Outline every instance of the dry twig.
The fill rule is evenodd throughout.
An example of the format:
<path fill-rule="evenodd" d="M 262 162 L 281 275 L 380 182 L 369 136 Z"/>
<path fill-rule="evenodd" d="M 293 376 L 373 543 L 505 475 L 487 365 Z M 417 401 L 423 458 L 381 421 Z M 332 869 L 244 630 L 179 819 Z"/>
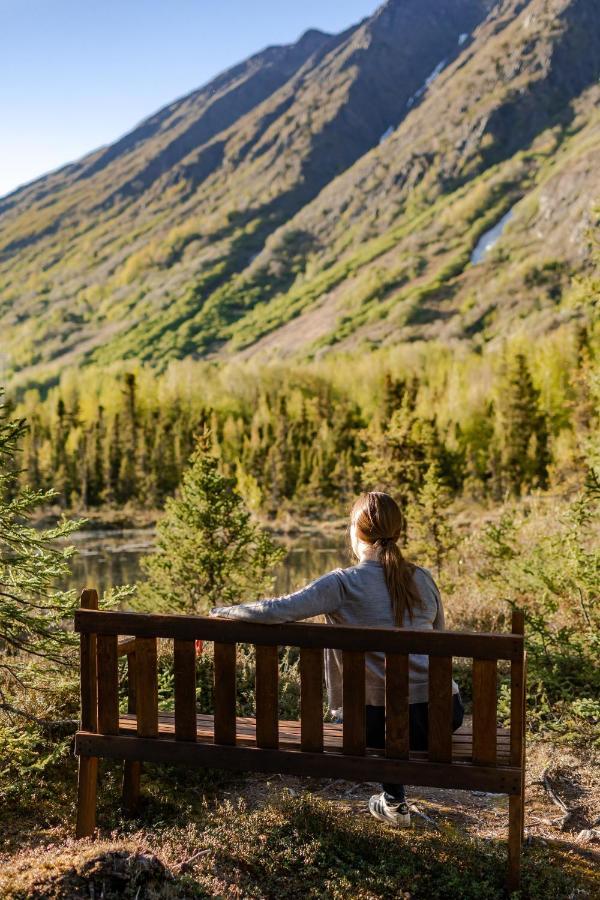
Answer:
<path fill-rule="evenodd" d="M 570 809 L 558 796 L 553 789 L 550 781 L 547 769 L 545 769 L 542 775 L 540 782 L 543 786 L 552 802 L 563 812 L 560 822 L 560 830 L 564 830 L 568 822 L 574 813 L 574 810 Z"/>

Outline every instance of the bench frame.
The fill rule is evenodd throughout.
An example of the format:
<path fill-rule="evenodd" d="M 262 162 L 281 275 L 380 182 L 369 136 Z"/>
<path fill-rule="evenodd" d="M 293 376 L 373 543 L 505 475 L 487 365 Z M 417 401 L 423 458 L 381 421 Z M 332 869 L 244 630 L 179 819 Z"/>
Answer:
<path fill-rule="evenodd" d="M 447 632 L 299 623 L 268 625 L 231 619 L 99 611 L 97 591 L 83 590 L 74 628 L 80 633 L 81 673 L 81 728 L 76 734 L 75 751 L 79 758 L 77 837 L 91 836 L 95 830 L 98 757 L 124 760 L 123 804 L 133 814 L 140 798 L 141 761 L 367 781 L 389 781 L 445 788 L 451 787 L 509 795 L 508 888 L 518 890 L 523 832 L 525 755 L 525 662 L 523 612 L 513 611 L 511 634 Z M 282 749 L 279 745 L 278 696 L 278 646 L 300 647 L 301 705 L 299 749 Z M 471 762 L 452 758 L 452 657 L 465 657 L 473 659 L 473 734 Z M 386 658 L 386 738 L 384 751 L 367 750 L 365 739 L 365 652 L 384 651 Z M 421 653 L 429 655 L 429 748 L 426 754 L 409 752 L 408 653 Z M 236 745 L 236 643 L 252 643 L 256 649 L 256 745 Z M 323 648 L 341 648 L 343 655 L 343 736 L 341 752 L 323 748 Z M 214 641 L 215 689 L 213 742 L 197 739 L 195 645 L 197 639 Z M 159 733 L 157 679 L 157 642 L 157 638 L 174 640 L 174 734 Z M 497 759 L 497 661 L 510 660 L 511 697 L 509 765 Z M 128 666 L 128 712 L 136 715 L 136 732 L 123 733 L 119 725 L 118 659 L 125 654 Z"/>

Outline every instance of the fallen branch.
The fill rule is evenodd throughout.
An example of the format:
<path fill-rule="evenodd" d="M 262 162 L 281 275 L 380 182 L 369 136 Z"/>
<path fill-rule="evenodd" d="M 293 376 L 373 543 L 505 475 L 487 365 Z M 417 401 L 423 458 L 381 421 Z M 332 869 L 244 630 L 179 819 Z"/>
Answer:
<path fill-rule="evenodd" d="M 541 778 L 541 782 L 551 800 L 563 813 L 560 823 L 560 830 L 564 830 L 569 819 L 573 816 L 574 810 L 570 809 L 558 796 L 553 789 L 549 779 L 547 770 L 544 770 Z"/>
<path fill-rule="evenodd" d="M 563 816 L 559 816 L 551 819 L 547 818 L 537 818 L 528 820 L 527 824 L 527 828 L 533 827 L 537 827 L 543 825 L 550 827 L 554 827 L 554 823 L 557 822 L 562 821 Z"/>
<path fill-rule="evenodd" d="M 311 793 L 316 795 L 324 792 L 339 784 L 342 784 L 344 780 L 342 779 L 334 779 L 327 784 L 323 787 L 315 791 L 311 791 Z"/>
<path fill-rule="evenodd" d="M 425 814 L 421 812 L 415 804 L 411 804 L 409 807 L 410 812 L 415 815 L 427 822 L 429 824 L 433 826 L 436 830 L 440 830 L 439 825 L 435 821 Z"/>
<path fill-rule="evenodd" d="M 77 728 L 80 722 L 75 719 L 53 720 L 42 719 L 27 712 L 14 707 L 4 702 L 0 704 L 0 709 L 11 714 L 19 716 L 40 726 L 47 729 L 60 728 Z"/>
<path fill-rule="evenodd" d="M 351 788 L 344 792 L 343 797 L 346 798 L 352 796 L 356 791 L 362 787 L 364 787 L 364 783 L 358 783 L 354 785 Z"/>
<path fill-rule="evenodd" d="M 207 848 L 198 852 L 187 859 L 183 861 L 179 864 L 178 868 L 180 872 L 191 865 L 195 861 L 201 857 L 206 855 L 211 852 L 211 848 Z"/>

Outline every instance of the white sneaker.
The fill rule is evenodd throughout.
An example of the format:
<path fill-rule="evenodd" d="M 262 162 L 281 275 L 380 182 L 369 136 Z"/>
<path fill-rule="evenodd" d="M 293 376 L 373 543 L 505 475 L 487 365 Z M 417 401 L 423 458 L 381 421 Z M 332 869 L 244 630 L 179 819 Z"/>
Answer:
<path fill-rule="evenodd" d="M 396 827 L 410 827 L 410 814 L 408 806 L 405 802 L 396 804 L 389 803 L 385 798 L 385 793 L 371 796 L 369 803 L 369 810 L 374 817 Z"/>

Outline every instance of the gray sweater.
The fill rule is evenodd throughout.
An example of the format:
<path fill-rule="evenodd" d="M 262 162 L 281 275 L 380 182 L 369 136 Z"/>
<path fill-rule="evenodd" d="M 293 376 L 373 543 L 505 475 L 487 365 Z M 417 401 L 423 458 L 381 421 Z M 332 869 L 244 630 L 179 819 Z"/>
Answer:
<path fill-rule="evenodd" d="M 236 606 L 217 607 L 210 610 L 210 616 L 229 617 L 266 623 L 283 623 L 305 619 L 324 614 L 327 624 L 396 627 L 382 564 L 374 560 L 366 560 L 353 567 L 335 570 L 317 579 L 299 591 L 279 597 Z M 426 568 L 416 567 L 414 580 L 422 600 L 422 605 L 414 610 L 412 620 L 405 614 L 404 628 L 444 630 L 444 614 L 440 594 L 430 573 Z M 383 652 L 366 653 L 366 704 L 371 705 L 385 705 L 385 657 Z M 342 651 L 333 649 L 325 649 L 325 677 L 330 709 L 337 711 L 342 708 Z M 410 654 L 409 659 L 409 703 L 428 702 L 428 656 Z M 458 686 L 453 681 L 453 693 L 458 693 Z"/>

